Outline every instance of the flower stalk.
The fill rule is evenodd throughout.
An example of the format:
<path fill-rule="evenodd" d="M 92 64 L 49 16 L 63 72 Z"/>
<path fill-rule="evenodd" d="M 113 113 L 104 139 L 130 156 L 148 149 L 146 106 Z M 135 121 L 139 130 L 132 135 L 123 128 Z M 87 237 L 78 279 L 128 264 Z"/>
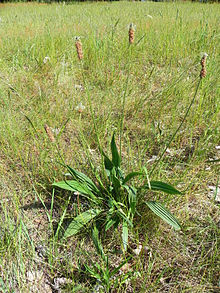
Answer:
<path fill-rule="evenodd" d="M 206 52 L 201 59 L 201 64 L 202 68 L 200 74 L 200 78 L 197 85 L 194 96 L 193 97 L 190 104 L 187 109 L 182 121 L 174 133 L 169 141 L 166 145 L 163 151 L 158 160 L 157 160 L 150 173 L 150 176 L 153 176 L 152 175 L 159 163 L 163 157 L 168 148 L 172 142 L 176 135 L 179 131 L 186 119 L 196 98 L 201 82 L 202 78 L 204 78 L 206 75 L 206 62 L 208 54 Z"/>

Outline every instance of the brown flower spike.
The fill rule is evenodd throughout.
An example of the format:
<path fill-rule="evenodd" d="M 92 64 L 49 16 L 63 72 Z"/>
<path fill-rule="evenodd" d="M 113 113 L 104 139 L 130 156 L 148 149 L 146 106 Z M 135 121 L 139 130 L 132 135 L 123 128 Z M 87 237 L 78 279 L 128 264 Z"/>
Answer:
<path fill-rule="evenodd" d="M 47 124 L 45 124 L 44 128 L 47 134 L 49 139 L 50 139 L 51 142 L 55 142 L 55 139 L 53 134 L 50 128 Z"/>
<path fill-rule="evenodd" d="M 206 69 L 206 62 L 208 54 L 206 53 L 205 53 L 202 58 L 201 60 L 201 64 L 202 68 L 200 74 L 200 78 L 202 78 L 206 77 L 206 72 L 207 74 Z"/>
<path fill-rule="evenodd" d="M 129 43 L 132 44 L 134 43 L 135 31 L 135 27 L 132 22 L 129 27 Z"/>
<path fill-rule="evenodd" d="M 77 53 L 79 60 L 82 60 L 83 59 L 83 55 L 82 44 L 80 38 L 81 37 L 76 37 L 75 40 L 75 44 L 77 52 Z"/>

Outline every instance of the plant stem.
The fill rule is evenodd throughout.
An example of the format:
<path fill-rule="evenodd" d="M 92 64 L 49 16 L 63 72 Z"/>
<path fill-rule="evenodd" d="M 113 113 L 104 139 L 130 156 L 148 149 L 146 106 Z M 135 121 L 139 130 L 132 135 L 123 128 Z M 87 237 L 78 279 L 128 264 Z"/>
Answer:
<path fill-rule="evenodd" d="M 190 110 L 194 102 L 198 92 L 199 87 L 201 82 L 201 78 L 200 78 L 196 88 L 196 90 L 192 100 L 185 114 L 183 119 L 178 127 L 167 144 L 166 145 L 162 153 L 159 158 L 156 162 L 151 171 L 149 176 L 151 176 L 155 170 L 159 163 L 163 157 L 168 148 L 176 135 L 182 126 L 186 119 L 186 117 L 187 117 Z"/>
<path fill-rule="evenodd" d="M 128 57 L 128 72 L 126 80 L 125 85 L 123 96 L 122 107 L 122 114 L 120 124 L 120 157 L 122 153 L 122 137 L 124 121 L 125 112 L 125 108 L 126 96 L 128 87 L 128 83 L 130 75 L 130 69 L 131 65 L 130 58 L 131 54 L 130 45 L 129 43 L 128 52 L 129 52 Z"/>

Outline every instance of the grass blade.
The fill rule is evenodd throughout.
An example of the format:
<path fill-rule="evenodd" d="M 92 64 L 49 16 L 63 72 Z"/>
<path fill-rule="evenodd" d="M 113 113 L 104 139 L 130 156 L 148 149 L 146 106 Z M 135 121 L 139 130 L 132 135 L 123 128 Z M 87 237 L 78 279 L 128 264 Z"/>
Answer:
<path fill-rule="evenodd" d="M 113 134 L 111 142 L 111 148 L 112 158 L 112 162 L 116 168 L 120 167 L 121 159 L 120 155 L 119 155 L 115 141 L 115 139 L 114 134 Z"/>
<path fill-rule="evenodd" d="M 110 277 L 112 277 L 116 274 L 117 274 L 118 271 L 132 258 L 130 257 L 123 262 L 110 273 Z"/>
<path fill-rule="evenodd" d="M 129 180 L 139 175 L 143 175 L 143 173 L 141 172 L 132 172 L 128 174 L 125 178 L 123 182 L 123 184 L 127 183 Z"/>

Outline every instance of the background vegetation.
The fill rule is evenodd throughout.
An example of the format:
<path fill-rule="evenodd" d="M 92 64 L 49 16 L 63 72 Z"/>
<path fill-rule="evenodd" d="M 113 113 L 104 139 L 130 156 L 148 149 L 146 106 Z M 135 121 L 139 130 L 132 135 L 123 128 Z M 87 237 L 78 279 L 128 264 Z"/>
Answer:
<path fill-rule="evenodd" d="M 107 155 L 113 131 L 118 147 L 121 143 L 123 167 L 127 172 L 140 170 L 143 165 L 149 174 L 165 146 L 181 122 L 195 92 L 201 68 L 200 61 L 205 51 L 208 55 L 207 66 L 207 75 L 200 85 L 196 99 L 185 122 L 150 178 L 168 182 L 182 191 L 184 195 L 166 195 L 159 193 L 150 193 L 153 199 L 163 202 L 173 212 L 183 226 L 181 233 L 175 231 L 152 214 L 146 206 L 139 206 L 130 238 L 128 253 L 123 255 L 120 226 L 117 231 L 112 230 L 102 238 L 104 254 L 108 256 L 111 271 L 127 258 L 127 262 L 118 272 L 113 282 L 116 288 L 111 292 L 217 292 L 219 288 L 219 258 L 218 254 L 219 238 L 219 138 L 220 89 L 219 84 L 220 66 L 220 31 L 219 6 L 215 4 L 205 6 L 198 3 L 137 3 L 122 2 L 114 3 L 78 4 L 74 5 L 4 4 L 0 5 L 0 172 L 0 292 L 99 292 L 103 292 L 102 283 L 97 283 L 85 268 L 92 262 L 101 262 L 91 238 L 83 234 L 61 242 L 56 232 L 63 215 L 66 219 L 87 208 L 87 201 L 79 202 L 77 197 L 59 190 L 53 191 L 52 182 L 62 180 L 66 171 L 59 163 L 61 157 L 69 165 L 93 178 L 90 167 L 99 172 L 103 165 L 99 151 L 99 143 Z M 84 57 L 82 61 L 78 60 L 75 48 L 75 36 L 81 36 Z M 136 24 L 135 41 L 131 47 L 128 43 L 128 28 L 130 23 Z"/>
<path fill-rule="evenodd" d="M 65 0 L 67 1 L 61 0 L 1 0 L 0 2 L 13 2 L 11 3 L 20 2 L 30 2 L 47 3 L 52 3 L 56 2 L 61 3 L 70 4 L 74 2 L 87 2 L 84 0 Z M 219 0 L 192 0 L 192 2 L 196 2 L 209 3 L 219 2 Z M 152 0 L 150 1 L 157 2 L 175 2 L 172 0 Z M 97 1 L 90 0 L 90 2 L 104 2 L 104 0 L 95 0 Z M 108 2 L 119 1 L 121 0 L 107 0 Z M 146 0 L 144 0 L 145 3 Z M 182 0 L 184 1 L 186 0 Z"/>

